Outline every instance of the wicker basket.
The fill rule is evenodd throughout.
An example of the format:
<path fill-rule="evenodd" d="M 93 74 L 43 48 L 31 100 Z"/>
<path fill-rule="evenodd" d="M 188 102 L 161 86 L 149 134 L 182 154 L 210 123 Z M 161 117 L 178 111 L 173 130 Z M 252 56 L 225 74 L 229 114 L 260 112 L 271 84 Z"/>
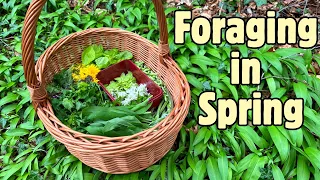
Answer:
<path fill-rule="evenodd" d="M 22 36 L 22 53 L 25 76 L 33 104 L 39 117 L 42 121 L 45 127 L 54 138 L 65 145 L 68 150 L 85 164 L 101 171 L 114 174 L 122 174 L 134 172 L 142 170 L 150 166 L 159 160 L 171 149 L 189 109 L 190 101 L 190 90 L 186 78 L 169 54 L 167 24 L 161 0 L 153 0 L 160 28 L 160 39 L 158 47 L 146 39 L 136 34 L 124 30 L 111 28 L 104 28 L 90 29 L 75 33 L 61 39 L 45 51 L 40 57 L 35 66 L 34 59 L 34 44 L 37 22 L 42 8 L 47 0 L 33 0 L 27 11 Z M 106 49 L 117 48 L 120 50 L 127 50 L 132 52 L 135 59 L 143 61 L 163 80 L 173 100 L 174 104 L 172 111 L 165 119 L 152 128 L 131 136 L 119 137 L 112 138 L 100 136 L 84 134 L 73 130 L 66 126 L 56 117 L 49 101 L 45 87 L 52 79 L 54 75 L 63 69 L 70 67 L 72 64 L 81 62 L 81 56 L 83 49 L 92 44 L 102 44 Z"/>

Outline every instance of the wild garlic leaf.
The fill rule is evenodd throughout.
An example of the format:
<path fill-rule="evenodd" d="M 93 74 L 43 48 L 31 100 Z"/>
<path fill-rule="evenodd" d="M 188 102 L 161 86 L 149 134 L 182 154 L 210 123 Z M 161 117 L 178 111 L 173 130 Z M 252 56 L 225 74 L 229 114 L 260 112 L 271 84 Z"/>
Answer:
<path fill-rule="evenodd" d="M 97 66 L 99 69 L 103 69 L 107 67 L 108 67 L 110 60 L 110 58 L 108 57 L 101 57 L 97 59 L 96 58 L 95 62 Z"/>
<path fill-rule="evenodd" d="M 104 56 L 108 56 L 108 57 L 112 58 L 118 54 L 119 52 L 119 50 L 117 49 L 110 49 L 112 50 L 107 50 L 104 52 Z"/>
<path fill-rule="evenodd" d="M 91 45 L 84 49 L 83 53 L 82 54 L 82 62 L 84 65 L 88 65 L 89 64 L 96 59 L 102 56 L 104 51 L 103 46 L 101 45 Z"/>
<path fill-rule="evenodd" d="M 128 107 L 124 106 L 106 107 L 98 106 L 93 106 L 83 109 L 82 114 L 88 121 L 96 121 L 100 120 L 107 121 L 114 118 L 119 117 L 129 116 L 133 116 L 137 115 L 137 113 L 129 109 Z"/>
<path fill-rule="evenodd" d="M 136 117 L 132 116 L 124 116 L 126 117 L 116 118 L 112 119 L 108 121 L 100 121 L 93 123 L 86 128 L 85 128 L 90 134 L 97 135 L 101 135 L 109 137 L 126 136 L 134 134 L 139 132 L 143 130 L 146 126 L 137 119 Z"/>
<path fill-rule="evenodd" d="M 115 59 L 120 60 L 118 61 L 125 60 L 129 60 L 133 58 L 133 56 L 131 52 L 127 51 L 124 51 L 120 53 L 115 56 Z"/>
<path fill-rule="evenodd" d="M 82 55 L 82 63 L 85 65 L 87 65 L 91 63 L 95 58 L 95 52 L 92 46 L 87 47 L 83 52 Z"/>

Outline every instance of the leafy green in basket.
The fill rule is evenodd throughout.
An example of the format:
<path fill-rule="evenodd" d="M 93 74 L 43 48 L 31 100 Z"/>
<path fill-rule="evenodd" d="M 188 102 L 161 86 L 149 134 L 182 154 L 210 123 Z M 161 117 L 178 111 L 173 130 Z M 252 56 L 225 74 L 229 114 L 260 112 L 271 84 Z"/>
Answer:
<path fill-rule="evenodd" d="M 105 93 L 102 91 L 97 83 L 96 75 L 101 68 L 105 68 L 120 61 L 133 58 L 132 52 L 126 51 L 121 52 L 117 49 L 104 50 L 102 45 L 93 45 L 86 47 L 82 54 L 82 63 L 79 65 L 75 65 L 58 73 L 54 76 L 53 80 L 47 87 L 48 92 L 56 115 L 64 124 L 79 132 L 87 133 L 95 135 L 101 135 L 111 137 L 132 135 L 149 128 L 153 126 L 166 116 L 171 110 L 171 105 L 169 97 L 165 87 L 160 79 L 147 67 L 142 63 L 138 63 L 140 68 L 158 84 L 164 91 L 164 97 L 158 108 L 150 109 L 151 105 L 148 100 L 151 96 L 148 92 L 145 84 L 138 85 L 132 73 L 130 72 L 123 74 L 108 85 L 107 89 L 116 97 L 118 101 L 122 102 L 129 98 L 131 103 L 121 103 L 121 106 L 116 106 L 117 103 L 111 102 Z M 125 97 L 120 96 L 125 94 Z"/>
<path fill-rule="evenodd" d="M 132 116 L 141 117 L 146 115 L 147 116 L 151 114 L 148 111 L 151 105 L 147 100 L 144 101 L 136 105 L 124 106 L 115 106 L 111 107 L 97 106 L 91 106 L 83 109 L 82 114 L 82 115 L 87 121 L 88 122 L 101 121 L 99 120 L 107 121 L 114 118 L 119 117 L 119 118 L 127 116 Z M 152 119 L 154 117 L 150 116 L 148 118 Z"/>
<path fill-rule="evenodd" d="M 84 49 L 83 53 L 82 54 L 82 61 L 83 65 L 87 65 L 89 64 L 96 59 L 102 56 L 104 51 L 103 46 L 101 45 L 91 45 Z"/>
<path fill-rule="evenodd" d="M 148 127 L 147 125 L 141 122 L 134 116 L 126 116 L 119 118 L 115 118 L 108 121 L 98 121 L 91 124 L 87 127 L 85 128 L 90 134 L 97 135 L 101 135 L 109 137 L 123 136 L 132 135 L 141 131 Z"/>
<path fill-rule="evenodd" d="M 100 120 L 107 121 L 114 118 L 118 117 L 119 118 L 127 116 L 135 116 L 140 114 L 132 110 L 125 106 L 108 107 L 96 106 L 91 106 L 93 107 L 89 107 L 85 108 L 82 112 L 82 114 L 89 122 L 93 121 L 97 121 Z"/>
<path fill-rule="evenodd" d="M 127 51 L 123 51 L 121 52 L 117 49 L 104 50 L 103 46 L 94 44 L 90 46 L 89 46 L 83 51 L 82 56 L 82 64 L 85 65 L 89 65 L 89 64 L 94 62 L 94 64 L 96 64 L 99 69 L 103 69 L 108 67 L 109 66 L 117 63 L 123 60 L 128 60 L 133 58 L 133 56 L 131 52 Z"/>

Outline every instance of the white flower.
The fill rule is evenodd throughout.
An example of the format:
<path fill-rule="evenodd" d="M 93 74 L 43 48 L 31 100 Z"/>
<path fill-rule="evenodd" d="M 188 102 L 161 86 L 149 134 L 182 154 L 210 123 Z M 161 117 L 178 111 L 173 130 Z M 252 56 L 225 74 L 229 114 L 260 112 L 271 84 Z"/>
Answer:
<path fill-rule="evenodd" d="M 127 98 L 125 99 L 120 103 L 125 106 L 130 104 L 131 100 Z"/>
<path fill-rule="evenodd" d="M 135 87 L 133 86 L 128 89 L 126 91 L 127 94 L 131 94 L 135 92 Z"/>
<path fill-rule="evenodd" d="M 139 96 L 146 96 L 150 94 L 148 93 L 147 90 L 146 84 L 140 84 L 138 88 L 137 89 Z"/>
<path fill-rule="evenodd" d="M 121 91 L 117 93 L 117 97 L 118 97 L 122 98 L 127 96 L 127 93 L 123 91 Z"/>
<path fill-rule="evenodd" d="M 128 105 L 132 103 L 132 101 L 138 100 L 140 97 L 149 96 L 151 95 L 148 93 L 147 86 L 146 84 L 139 84 L 141 85 L 135 84 L 125 91 L 121 91 L 111 94 L 116 98 L 122 99 L 121 100 L 121 104 L 125 106 L 126 105 Z"/>
<path fill-rule="evenodd" d="M 146 84 L 140 84 L 137 88 L 138 91 L 141 92 L 145 91 L 146 89 Z"/>
<path fill-rule="evenodd" d="M 137 100 L 138 98 L 138 93 L 135 91 L 132 92 L 127 94 L 127 98 L 131 100 L 132 101 L 133 100 Z"/>

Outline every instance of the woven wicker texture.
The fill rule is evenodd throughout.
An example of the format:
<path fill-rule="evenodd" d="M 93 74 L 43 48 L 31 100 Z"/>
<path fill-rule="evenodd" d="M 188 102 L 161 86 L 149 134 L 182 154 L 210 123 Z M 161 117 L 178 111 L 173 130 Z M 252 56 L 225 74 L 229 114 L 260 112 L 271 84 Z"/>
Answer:
<path fill-rule="evenodd" d="M 169 54 L 167 26 L 161 0 L 153 0 L 160 28 L 160 37 L 159 46 L 136 34 L 123 30 L 112 28 L 102 28 L 90 29 L 71 34 L 59 40 L 45 51 L 38 60 L 36 64 L 34 62 L 34 45 L 36 26 L 41 10 L 46 1 L 44 0 L 33 0 L 27 12 L 24 25 L 22 37 L 22 48 L 23 64 L 27 83 L 36 112 L 46 128 L 53 137 L 65 145 L 69 152 L 78 158 L 84 163 L 89 166 L 104 172 L 116 174 L 123 174 L 143 170 L 156 162 L 160 159 L 171 149 L 189 109 L 190 101 L 190 90 L 186 78 Z M 164 82 L 173 100 L 174 104 L 172 111 L 167 117 L 155 126 L 149 129 L 131 136 L 109 138 L 108 137 L 84 134 L 73 130 L 63 124 L 55 115 L 49 99 L 47 97 L 46 86 L 52 79 L 54 75 L 63 69 L 67 68 L 76 63 L 80 63 L 82 51 L 91 44 L 102 44 L 105 49 L 117 48 L 122 51 L 127 50 L 132 52 L 136 60 L 144 61 Z"/>

